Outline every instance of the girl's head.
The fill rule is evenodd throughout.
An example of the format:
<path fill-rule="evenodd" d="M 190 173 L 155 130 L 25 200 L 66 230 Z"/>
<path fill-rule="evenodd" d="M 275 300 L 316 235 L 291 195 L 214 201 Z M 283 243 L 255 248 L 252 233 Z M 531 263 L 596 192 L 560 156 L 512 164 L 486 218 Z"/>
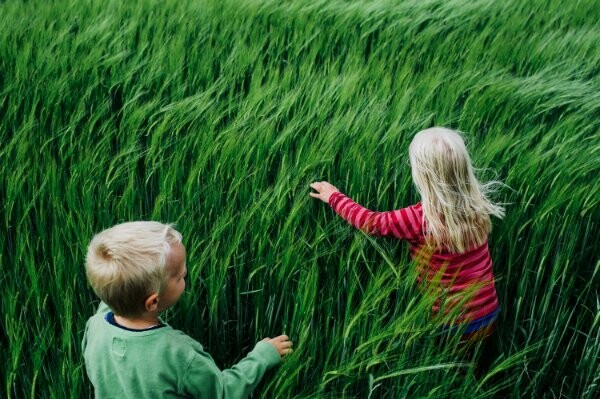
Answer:
<path fill-rule="evenodd" d="M 455 130 L 439 127 L 435 127 L 418 132 L 410 145 L 409 152 L 413 180 L 421 196 L 427 239 L 434 245 L 452 252 L 463 252 L 469 248 L 481 244 L 486 240 L 491 228 L 490 214 L 503 218 L 504 209 L 487 198 L 491 186 L 498 182 L 482 184 L 476 179 L 468 152 L 461 136 Z"/>

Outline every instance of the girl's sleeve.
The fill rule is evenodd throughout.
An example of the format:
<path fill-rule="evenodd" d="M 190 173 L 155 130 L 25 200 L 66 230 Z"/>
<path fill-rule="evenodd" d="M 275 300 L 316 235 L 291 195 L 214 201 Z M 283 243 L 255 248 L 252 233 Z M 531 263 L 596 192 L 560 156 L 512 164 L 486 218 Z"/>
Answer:
<path fill-rule="evenodd" d="M 412 241 L 419 240 L 422 235 L 422 214 L 419 204 L 397 210 L 385 212 L 375 212 L 361 206 L 339 191 L 330 196 L 329 204 L 335 212 L 349 223 L 367 234 L 377 236 L 390 236 L 400 239 Z"/>

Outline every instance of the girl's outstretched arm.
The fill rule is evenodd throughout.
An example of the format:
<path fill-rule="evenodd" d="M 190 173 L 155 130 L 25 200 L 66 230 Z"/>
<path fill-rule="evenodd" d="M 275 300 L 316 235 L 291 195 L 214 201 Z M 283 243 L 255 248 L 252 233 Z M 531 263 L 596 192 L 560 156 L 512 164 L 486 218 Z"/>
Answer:
<path fill-rule="evenodd" d="M 339 191 L 336 187 L 325 181 L 313 183 L 309 186 L 318 192 L 310 192 L 311 197 L 320 199 L 330 205 L 335 212 L 355 227 L 370 235 L 383 236 L 392 236 L 399 239 L 403 239 L 413 241 L 419 240 L 422 236 L 422 213 L 420 204 L 397 210 L 386 212 L 375 212 L 361 206 Z"/>

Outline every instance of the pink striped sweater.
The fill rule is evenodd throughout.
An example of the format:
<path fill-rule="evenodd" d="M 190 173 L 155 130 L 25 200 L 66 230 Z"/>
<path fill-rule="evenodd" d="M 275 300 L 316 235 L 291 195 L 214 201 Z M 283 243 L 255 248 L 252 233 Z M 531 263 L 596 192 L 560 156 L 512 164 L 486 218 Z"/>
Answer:
<path fill-rule="evenodd" d="M 458 303 L 463 302 L 460 314 L 455 321 L 460 323 L 473 321 L 494 312 L 498 307 L 498 302 L 492 269 L 492 262 L 487 242 L 463 253 L 451 253 L 443 251 L 430 251 L 426 253 L 425 239 L 423 231 L 423 215 L 420 203 L 402 209 L 385 212 L 373 212 L 361 206 L 342 193 L 336 192 L 330 196 L 329 204 L 335 212 L 355 227 L 370 235 L 387 236 L 405 240 L 409 243 L 411 256 L 416 262 L 419 274 L 419 282 L 424 283 L 438 295 L 432 313 L 437 314 L 442 306 L 445 312 L 454 310 Z"/>

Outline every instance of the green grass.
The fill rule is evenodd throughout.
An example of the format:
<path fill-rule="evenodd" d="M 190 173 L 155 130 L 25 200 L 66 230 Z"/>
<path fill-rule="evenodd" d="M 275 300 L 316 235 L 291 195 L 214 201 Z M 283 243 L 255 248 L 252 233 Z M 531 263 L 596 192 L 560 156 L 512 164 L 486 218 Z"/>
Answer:
<path fill-rule="evenodd" d="M 232 365 L 260 338 L 285 332 L 295 341 L 296 352 L 279 368 L 268 374 L 256 392 L 260 398 L 377 398 L 597 397 L 600 377 L 599 247 L 600 227 L 600 8 L 595 1 L 413 1 L 167 1 L 133 1 L 0 1 L 0 125 L 1 311 L 0 392 L 9 397 L 83 397 L 92 394 L 79 348 L 84 326 L 97 303 L 83 273 L 84 251 L 93 234 L 118 222 L 146 219 L 177 223 L 188 250 L 189 285 L 179 304 L 165 316 L 171 324 L 201 341 L 222 368 Z M 464 130 L 475 163 L 484 179 L 499 177 L 508 185 L 496 199 L 508 203 L 506 219 L 496 220 L 490 242 L 502 311 L 496 335 L 481 355 L 487 366 L 483 377 L 474 378 L 472 367 L 449 348 L 440 349 L 430 335 L 436 326 L 427 321 L 428 305 L 414 285 L 414 274 L 404 243 L 366 238 L 307 195 L 310 181 L 327 179 L 363 204 L 379 211 L 404 206 L 418 200 L 407 163 L 407 148 L 414 133 L 433 124 Z"/>

